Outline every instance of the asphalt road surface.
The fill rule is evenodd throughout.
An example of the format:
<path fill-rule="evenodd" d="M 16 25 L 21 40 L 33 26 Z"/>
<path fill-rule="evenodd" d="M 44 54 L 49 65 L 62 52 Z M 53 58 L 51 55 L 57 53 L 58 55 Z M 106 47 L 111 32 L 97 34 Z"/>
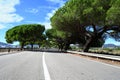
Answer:
<path fill-rule="evenodd" d="M 82 58 L 78 56 L 70 55 L 72 54 L 61 53 L 57 53 L 41 52 L 37 52 L 23 51 L 25 52 L 20 52 L 16 54 L 13 54 L 0 56 L 0 80 L 120 80 L 120 67 L 118 67 L 110 65 L 104 63 L 91 60 Z"/>

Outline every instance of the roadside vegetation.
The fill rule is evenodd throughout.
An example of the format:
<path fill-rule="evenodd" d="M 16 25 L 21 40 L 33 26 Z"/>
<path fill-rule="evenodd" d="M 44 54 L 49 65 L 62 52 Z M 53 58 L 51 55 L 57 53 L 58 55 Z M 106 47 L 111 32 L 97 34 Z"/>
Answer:
<path fill-rule="evenodd" d="M 6 37 L 5 35 L 6 40 L 8 43 L 12 43 L 16 41 L 18 41 L 19 42 L 21 46 L 21 51 L 24 47 L 24 46 L 29 44 L 29 46 L 30 44 L 32 49 L 33 47 L 33 45 L 36 44 L 40 45 L 43 41 L 44 40 L 46 39 L 44 34 L 43 33 L 45 29 L 46 28 L 42 25 L 38 24 L 23 24 L 25 25 L 20 25 L 16 26 L 11 29 L 9 29 L 6 33 Z"/>
<path fill-rule="evenodd" d="M 117 48 L 107 48 L 95 47 L 91 47 L 89 50 L 89 52 L 93 53 L 104 54 L 111 55 L 115 55 L 120 56 L 120 48 L 119 47 Z M 72 47 L 71 46 L 71 50 L 76 51 L 80 51 L 81 53 L 83 49 L 82 48 L 74 47 L 76 46 Z"/>
<path fill-rule="evenodd" d="M 90 52 L 96 53 L 103 54 L 116 55 L 120 56 L 120 48 L 97 48 L 95 49 L 90 49 L 89 53 Z"/>
<path fill-rule="evenodd" d="M 112 38 L 116 40 L 116 41 L 120 41 L 120 0 L 68 0 L 65 4 L 65 5 L 59 8 L 50 19 L 52 28 L 47 30 L 45 30 L 45 26 L 40 24 L 31 24 L 19 25 L 14 27 L 6 32 L 6 40 L 8 43 L 12 43 L 15 41 L 19 41 L 21 46 L 21 50 L 25 45 L 31 44 L 32 49 L 34 44 L 38 44 L 40 47 L 53 48 L 58 48 L 62 51 L 67 51 L 65 50 L 71 49 L 70 46 L 70 44 L 80 44 L 82 48 L 81 48 L 83 52 L 93 51 L 94 49 L 91 50 L 91 47 L 101 47 L 104 43 L 107 38 Z M 111 50 L 107 49 L 106 50 L 102 50 L 103 52 L 108 51 L 105 53 L 110 52 L 117 53 L 113 51 L 115 50 L 109 49 Z M 98 52 L 101 52 L 100 49 L 97 49 Z"/>
<path fill-rule="evenodd" d="M 66 37 L 63 39 L 68 39 L 67 44 L 71 44 L 78 43 L 80 44 L 84 47 L 82 48 L 84 52 L 88 52 L 91 46 L 92 47 L 98 47 L 102 46 L 106 38 L 110 37 L 109 36 L 119 41 L 120 37 L 119 33 L 120 31 L 120 15 L 119 17 L 120 11 L 120 0 L 115 0 L 117 1 L 112 0 L 106 1 L 108 0 L 69 0 L 63 7 L 59 8 L 51 19 L 51 23 L 54 30 L 55 29 L 59 31 L 62 31 L 66 33 Z"/>

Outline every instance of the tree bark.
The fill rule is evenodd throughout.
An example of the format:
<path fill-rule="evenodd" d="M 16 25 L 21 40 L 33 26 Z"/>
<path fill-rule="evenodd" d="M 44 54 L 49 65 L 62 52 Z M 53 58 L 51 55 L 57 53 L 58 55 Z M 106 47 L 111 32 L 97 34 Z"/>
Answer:
<path fill-rule="evenodd" d="M 83 49 L 83 52 L 88 52 L 94 39 L 92 37 L 88 39 Z"/>
<path fill-rule="evenodd" d="M 33 44 L 31 44 L 31 50 L 33 50 Z"/>
<path fill-rule="evenodd" d="M 99 31 L 96 31 L 95 25 L 93 25 L 93 29 L 94 29 L 94 35 L 92 36 L 91 35 L 89 36 L 89 34 L 87 34 L 89 36 L 89 39 L 87 41 L 83 49 L 83 52 L 88 52 L 92 44 L 93 44 L 94 41 L 97 41 L 98 39 L 101 38 L 103 34 L 108 30 L 115 30 L 115 31 L 119 31 L 120 30 L 119 27 L 113 26 L 113 27 L 108 27 L 108 26 L 105 26 L 101 29 Z M 91 36 L 91 37 L 90 36 Z"/>
<path fill-rule="evenodd" d="M 65 46 L 64 50 L 67 51 L 69 49 L 70 43 L 66 43 Z"/>
<path fill-rule="evenodd" d="M 21 52 L 23 50 L 24 46 L 24 42 L 22 42 L 21 47 Z"/>

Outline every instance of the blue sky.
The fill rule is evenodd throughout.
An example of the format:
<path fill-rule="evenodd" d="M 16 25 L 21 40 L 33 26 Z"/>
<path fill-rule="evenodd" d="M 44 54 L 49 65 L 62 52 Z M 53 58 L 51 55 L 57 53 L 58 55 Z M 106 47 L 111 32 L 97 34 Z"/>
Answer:
<path fill-rule="evenodd" d="M 50 20 L 50 18 L 58 8 L 64 5 L 64 3 L 68 0 L 0 0 L 0 42 L 6 42 L 5 39 L 5 32 L 9 29 L 17 25 L 22 24 L 37 23 L 39 23 L 45 25 L 46 29 L 47 29 L 51 28 L 49 18 Z M 113 43 L 119 45 L 120 45 L 120 42 L 116 42 L 112 39 L 108 39 L 107 41 L 106 39 L 106 44 L 109 43 Z"/>
<path fill-rule="evenodd" d="M 5 37 L 5 32 L 9 29 L 17 25 L 22 24 L 37 23 L 39 23 L 45 25 L 46 29 L 47 29 L 51 28 L 49 18 L 50 20 L 50 18 L 59 7 L 63 6 L 66 1 L 67 0 L 0 0 L 0 42 L 6 42 Z"/>

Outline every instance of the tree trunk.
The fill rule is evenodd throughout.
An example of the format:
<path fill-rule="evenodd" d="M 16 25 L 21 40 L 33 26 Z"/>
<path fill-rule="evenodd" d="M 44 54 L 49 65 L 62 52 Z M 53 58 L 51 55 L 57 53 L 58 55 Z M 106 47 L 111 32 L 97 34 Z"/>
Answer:
<path fill-rule="evenodd" d="M 31 50 L 33 50 L 33 44 L 31 44 Z"/>
<path fill-rule="evenodd" d="M 38 44 L 40 50 L 41 45 Z"/>
<path fill-rule="evenodd" d="M 88 52 L 94 39 L 91 37 L 92 38 L 88 39 L 83 49 L 83 52 Z"/>
<path fill-rule="evenodd" d="M 70 44 L 68 43 L 66 44 L 65 45 L 65 50 L 66 52 L 69 48 Z"/>
<path fill-rule="evenodd" d="M 91 36 L 87 41 L 83 49 L 83 52 L 88 52 L 91 46 L 92 43 L 93 45 L 93 42 L 98 40 L 100 37 L 101 39 L 101 37 L 104 33 L 105 32 L 107 31 L 107 27 L 105 25 L 102 30 L 103 31 L 99 31 L 97 32 L 94 24 L 93 26 L 94 32 L 94 36 Z M 113 28 L 113 31 L 115 29 L 116 31 L 116 28 Z M 109 29 L 108 28 L 108 30 L 109 30 Z"/>
<path fill-rule="evenodd" d="M 61 42 L 60 47 L 61 52 L 63 49 L 63 44 Z"/>
<path fill-rule="evenodd" d="M 21 47 L 21 52 L 23 50 L 24 46 L 24 42 L 22 42 Z"/>

